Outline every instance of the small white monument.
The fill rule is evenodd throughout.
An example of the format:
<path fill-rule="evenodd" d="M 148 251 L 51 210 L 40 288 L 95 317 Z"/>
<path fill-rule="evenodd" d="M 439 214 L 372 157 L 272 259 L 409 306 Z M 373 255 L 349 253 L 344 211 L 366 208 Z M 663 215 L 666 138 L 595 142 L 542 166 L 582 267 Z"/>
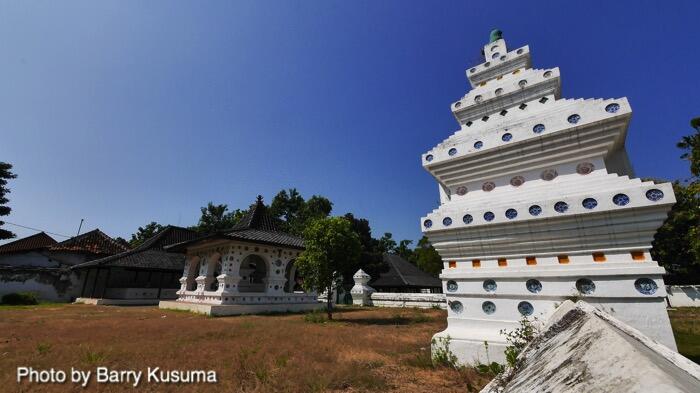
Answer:
<path fill-rule="evenodd" d="M 490 360 L 502 361 L 505 341 L 500 331 L 514 329 L 523 315 L 546 320 L 565 299 L 580 297 L 672 349 L 676 348 L 665 305 L 664 269 L 653 261 L 649 252 L 655 231 L 662 224 L 675 200 L 671 185 L 635 179 L 624 145 L 632 110 L 627 99 L 561 99 L 559 68 L 532 69 L 528 45 L 509 51 L 499 31 L 493 31 L 491 41 L 482 49 L 486 61 L 466 71 L 472 90 L 450 106 L 460 129 L 421 157 L 423 165 L 438 182 L 441 205 L 421 219 L 421 227 L 443 259 L 444 267 L 441 276 L 448 304 L 448 327 L 435 337 L 450 337 L 450 349 L 465 363 L 486 359 L 484 342 L 488 342 Z"/>
<path fill-rule="evenodd" d="M 353 300 L 353 304 L 356 305 L 367 306 L 372 305 L 371 295 L 376 291 L 367 284 L 371 280 L 371 276 L 366 273 L 361 269 L 355 273 L 353 277 L 355 284 L 352 288 L 350 292 Z"/>

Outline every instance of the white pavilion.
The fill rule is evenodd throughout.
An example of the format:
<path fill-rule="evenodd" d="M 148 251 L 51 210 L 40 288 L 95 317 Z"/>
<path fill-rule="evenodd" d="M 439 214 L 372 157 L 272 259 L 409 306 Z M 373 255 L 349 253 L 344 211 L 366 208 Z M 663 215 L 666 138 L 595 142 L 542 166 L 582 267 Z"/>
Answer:
<path fill-rule="evenodd" d="M 230 229 L 167 247 L 168 251 L 185 252 L 186 261 L 176 301 L 160 301 L 159 308 L 185 310 L 217 316 L 274 312 L 289 312 L 306 311 L 321 308 L 316 293 L 305 293 L 300 286 L 301 278 L 297 273 L 294 261 L 304 249 L 303 239 L 280 231 L 262 201 L 262 197 L 258 196 L 257 200 L 236 226 Z"/>
<path fill-rule="evenodd" d="M 443 259 L 444 267 L 441 276 L 448 303 L 448 327 L 434 337 L 450 337 L 450 348 L 463 363 L 488 360 L 502 362 L 505 338 L 499 331 L 515 329 L 523 316 L 546 320 L 564 300 L 582 298 L 675 351 L 676 347 L 666 309 L 666 293 L 662 277 L 665 272 L 650 256 L 651 240 L 675 201 L 671 184 L 657 184 L 635 178 L 624 145 L 632 111 L 627 99 L 561 99 L 560 69 L 533 69 L 528 45 L 509 51 L 500 31 L 493 30 L 490 42 L 483 47 L 484 62 L 465 71 L 473 89 L 450 106 L 460 129 L 422 156 L 422 165 L 439 182 L 440 206 L 421 219 L 421 227 Z"/>

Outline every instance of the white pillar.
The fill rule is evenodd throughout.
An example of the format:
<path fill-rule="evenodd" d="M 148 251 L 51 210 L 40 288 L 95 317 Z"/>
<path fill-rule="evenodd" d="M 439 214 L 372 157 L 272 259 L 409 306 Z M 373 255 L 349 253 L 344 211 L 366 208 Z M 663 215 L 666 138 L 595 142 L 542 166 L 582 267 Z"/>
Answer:
<path fill-rule="evenodd" d="M 204 277 L 205 275 L 204 284 L 204 291 L 210 291 L 211 284 L 217 280 L 216 276 L 214 276 L 216 268 L 216 264 L 220 262 L 221 254 L 217 253 L 214 253 L 208 256 L 207 256 L 205 264 L 206 265 L 205 272 Z"/>
<path fill-rule="evenodd" d="M 219 291 L 221 295 L 231 295 L 239 293 L 238 285 L 241 277 L 239 273 L 241 262 L 234 258 L 233 253 L 223 257 L 222 272 L 217 278 L 219 282 Z"/>

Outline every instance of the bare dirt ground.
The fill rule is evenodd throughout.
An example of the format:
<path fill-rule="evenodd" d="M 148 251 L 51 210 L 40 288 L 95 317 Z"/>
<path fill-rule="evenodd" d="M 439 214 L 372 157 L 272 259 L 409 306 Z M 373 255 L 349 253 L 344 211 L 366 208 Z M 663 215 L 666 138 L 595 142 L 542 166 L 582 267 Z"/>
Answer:
<path fill-rule="evenodd" d="M 445 327 L 445 312 L 440 310 L 384 309 L 344 309 L 336 313 L 334 322 L 312 323 L 302 314 L 213 318 L 188 313 L 160 310 L 154 307 L 112 307 L 81 305 L 45 305 L 19 308 L 0 307 L 0 392 L 99 391 L 105 392 L 128 391 L 152 392 L 156 391 L 269 392 L 314 392 L 331 391 L 354 392 L 374 391 L 439 393 L 477 391 L 488 382 L 489 376 L 476 373 L 473 369 L 456 370 L 444 367 L 432 367 L 430 360 L 430 338 Z M 145 375 L 148 366 L 169 370 L 217 370 L 218 384 L 162 384 L 141 382 L 136 390 L 129 383 L 99 384 L 92 380 L 86 389 L 72 383 L 56 384 L 16 383 L 18 366 L 69 371 L 73 367 L 87 372 L 101 366 L 117 370 L 143 370 Z"/>

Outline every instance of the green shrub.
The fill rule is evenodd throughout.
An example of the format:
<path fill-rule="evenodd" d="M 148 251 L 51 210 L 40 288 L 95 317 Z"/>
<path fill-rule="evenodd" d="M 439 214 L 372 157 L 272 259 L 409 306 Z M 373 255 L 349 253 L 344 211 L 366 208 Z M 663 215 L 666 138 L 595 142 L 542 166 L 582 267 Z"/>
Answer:
<path fill-rule="evenodd" d="M 313 323 L 323 323 L 327 321 L 327 319 L 326 315 L 322 312 L 318 310 L 314 310 L 304 315 L 304 319 L 306 322 Z"/>
<path fill-rule="evenodd" d="M 13 293 L 7 294 L 2 297 L 1 303 L 7 305 L 34 305 L 38 304 L 38 300 L 35 294 L 30 292 L 23 292 L 21 293 Z"/>
<path fill-rule="evenodd" d="M 475 367 L 478 373 L 492 377 L 500 374 L 505 370 L 505 366 L 496 362 L 491 362 L 489 356 L 489 346 L 488 341 L 484 341 L 485 352 L 487 361 L 486 364 L 478 362 Z M 509 352 L 506 350 L 506 354 Z"/>
<path fill-rule="evenodd" d="M 496 362 L 492 362 L 487 364 L 480 363 L 475 366 L 476 370 L 481 374 L 490 375 L 488 376 L 493 376 L 497 375 L 501 373 L 505 370 L 504 366 Z"/>
<path fill-rule="evenodd" d="M 523 316 L 519 323 L 521 323 L 519 327 L 511 331 L 501 330 L 500 333 L 506 337 L 506 340 L 509 344 L 504 351 L 508 365 L 512 368 L 517 368 L 517 357 L 522 351 L 539 333 L 537 325 L 537 318 L 534 316 L 532 321 Z"/>
<path fill-rule="evenodd" d="M 432 361 L 435 366 L 440 366 L 457 369 L 459 368 L 458 360 L 456 355 L 450 350 L 449 346 L 451 339 L 449 335 L 445 337 L 433 338 L 431 342 L 432 344 Z"/>

